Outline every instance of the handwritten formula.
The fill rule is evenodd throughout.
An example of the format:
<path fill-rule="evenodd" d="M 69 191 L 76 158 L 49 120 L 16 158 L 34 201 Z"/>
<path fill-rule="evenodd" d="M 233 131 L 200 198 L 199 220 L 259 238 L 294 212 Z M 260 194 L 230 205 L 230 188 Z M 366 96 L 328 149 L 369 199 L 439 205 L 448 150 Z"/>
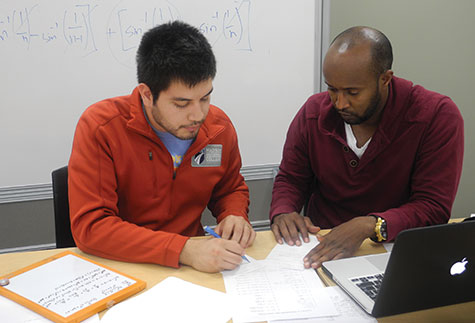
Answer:
<path fill-rule="evenodd" d="M 252 52 L 250 17 L 252 9 L 251 0 L 223 1 L 219 6 L 200 8 L 198 18 L 189 1 L 146 0 L 100 1 L 61 1 L 27 0 L 0 4 L 0 51 L 13 47 L 17 50 L 31 51 L 40 50 L 58 51 L 62 53 L 74 53 L 85 58 L 99 51 L 107 51 L 120 63 L 127 66 L 133 66 L 137 47 L 144 32 L 157 25 L 176 20 L 186 21 L 198 28 L 208 39 L 213 46 L 225 46 L 233 50 Z"/>
<path fill-rule="evenodd" d="M 72 255 L 67 255 L 54 261 L 33 269 L 23 274 L 10 279 L 10 284 L 7 288 L 37 304 L 62 316 L 66 317 L 134 284 L 136 281 L 117 273 Z"/>

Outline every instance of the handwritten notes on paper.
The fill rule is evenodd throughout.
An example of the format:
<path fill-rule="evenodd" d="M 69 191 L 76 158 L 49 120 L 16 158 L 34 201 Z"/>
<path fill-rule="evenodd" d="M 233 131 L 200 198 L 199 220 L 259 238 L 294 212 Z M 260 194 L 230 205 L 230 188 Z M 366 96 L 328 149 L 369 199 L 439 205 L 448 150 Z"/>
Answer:
<path fill-rule="evenodd" d="M 224 279 L 227 293 L 236 297 L 236 311 L 233 315 L 233 322 L 254 322 L 271 320 L 300 318 L 336 315 L 336 310 L 327 296 L 321 283 L 314 270 L 295 271 L 286 269 L 275 268 L 272 264 L 269 268 L 265 260 L 255 261 L 250 264 L 243 265 L 235 271 L 223 272 Z"/>
<path fill-rule="evenodd" d="M 277 245 L 265 260 L 256 260 L 249 257 L 251 262 L 247 264 L 243 263 L 240 267 L 232 271 L 226 271 L 222 272 L 227 293 L 237 297 L 237 310 L 233 315 L 233 322 L 250 322 L 328 316 L 338 315 L 334 305 L 325 290 L 323 284 L 313 269 L 304 269 L 302 259 L 318 242 L 313 235 L 311 243 L 305 243 L 301 246 Z"/>
<path fill-rule="evenodd" d="M 49 308 L 69 303 L 73 300 L 82 300 L 74 306 L 65 308 L 64 312 L 65 316 L 69 315 L 96 302 L 100 299 L 119 291 L 123 288 L 132 285 L 128 280 L 123 280 L 118 276 L 107 270 L 99 268 L 96 268 L 62 284 L 54 288 L 50 294 L 46 295 L 38 300 L 37 303 L 46 308 Z M 89 297 L 82 297 L 82 295 L 86 295 L 89 294 Z"/>
<path fill-rule="evenodd" d="M 73 255 L 67 255 L 17 276 L 10 278 L 10 284 L 5 288 L 22 296 L 37 304 L 50 310 L 64 317 L 69 316 L 135 283 L 134 280 L 82 259 Z"/>
<path fill-rule="evenodd" d="M 347 322 L 356 323 L 377 323 L 377 320 L 366 313 L 342 290 L 337 286 L 324 288 L 325 290 L 338 310 L 338 316 L 319 317 L 315 317 L 303 319 L 281 320 L 275 321 L 271 321 L 268 323 L 349 323 Z"/>

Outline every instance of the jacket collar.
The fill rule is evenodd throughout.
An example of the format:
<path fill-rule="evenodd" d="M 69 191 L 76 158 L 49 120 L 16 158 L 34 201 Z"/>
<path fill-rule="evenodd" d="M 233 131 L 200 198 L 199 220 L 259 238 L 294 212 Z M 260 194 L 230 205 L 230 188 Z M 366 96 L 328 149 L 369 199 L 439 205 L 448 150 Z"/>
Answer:
<path fill-rule="evenodd" d="M 401 124 L 405 121 L 406 113 L 410 106 L 409 102 L 411 95 L 412 83 L 403 79 L 393 77 L 389 86 L 388 98 L 380 122 L 376 131 L 373 135 L 370 144 L 360 160 L 359 165 L 355 170 L 357 172 L 363 171 L 368 164 L 373 160 L 395 140 L 400 126 L 405 126 Z M 325 92 L 326 97 L 323 102 L 318 121 L 318 125 L 322 133 L 332 136 L 342 144 L 346 145 L 346 138 L 343 121 L 336 111 L 332 107 L 331 101 L 327 92 Z"/>

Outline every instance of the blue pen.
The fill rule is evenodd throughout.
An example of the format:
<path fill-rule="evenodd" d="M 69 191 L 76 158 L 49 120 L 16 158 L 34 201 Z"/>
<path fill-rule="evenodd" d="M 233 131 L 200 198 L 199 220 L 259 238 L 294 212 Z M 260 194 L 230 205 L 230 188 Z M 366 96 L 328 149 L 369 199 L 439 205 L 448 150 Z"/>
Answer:
<path fill-rule="evenodd" d="M 221 238 L 221 236 L 216 233 L 213 229 L 208 226 L 205 226 L 204 229 L 205 231 L 216 238 Z M 250 261 L 244 256 L 242 256 L 243 259 L 250 263 Z"/>

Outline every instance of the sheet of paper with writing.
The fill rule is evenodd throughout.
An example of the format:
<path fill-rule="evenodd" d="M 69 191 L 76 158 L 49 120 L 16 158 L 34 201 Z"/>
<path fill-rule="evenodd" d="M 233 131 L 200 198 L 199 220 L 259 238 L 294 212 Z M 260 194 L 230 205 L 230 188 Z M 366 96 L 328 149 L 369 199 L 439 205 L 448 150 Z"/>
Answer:
<path fill-rule="evenodd" d="M 349 323 L 347 322 L 356 323 L 377 323 L 377 320 L 365 312 L 342 290 L 337 286 L 324 288 L 325 290 L 338 310 L 338 316 L 320 317 L 315 317 L 302 319 L 282 320 L 271 321 L 268 323 Z"/>
<path fill-rule="evenodd" d="M 303 259 L 308 253 L 312 249 L 318 245 L 319 243 L 315 235 L 309 235 L 310 240 L 308 243 L 302 242 L 302 246 L 291 246 L 285 243 L 285 242 L 281 245 L 277 244 L 271 251 L 265 260 L 269 261 L 273 260 L 278 262 L 280 267 L 284 268 L 293 269 L 304 269 Z"/>
<path fill-rule="evenodd" d="M 234 296 L 236 304 L 233 318 L 233 323 L 264 321 L 338 315 L 337 311 L 326 292 L 323 285 L 313 269 L 290 269 L 286 266 L 281 267 L 275 259 L 256 260 L 250 257 L 251 263 L 244 263 L 238 268 L 232 271 L 222 271 L 227 294 Z"/>
<path fill-rule="evenodd" d="M 320 315 L 312 317 L 287 319 L 281 320 L 273 320 L 272 323 L 327 323 L 325 322 L 340 323 L 352 322 L 359 323 L 372 323 L 377 322 L 374 318 L 367 314 L 351 299 L 338 287 L 328 287 L 323 289 L 325 293 L 329 298 L 337 311 L 335 315 L 329 316 Z M 303 266 L 303 258 L 315 247 L 319 244 L 315 235 L 309 235 L 310 241 L 299 246 L 291 246 L 285 243 L 281 245 L 277 244 L 269 254 L 266 259 L 269 264 L 273 262 L 275 265 L 284 269 L 305 270 Z"/>
<path fill-rule="evenodd" d="M 79 322 L 92 315 L 132 295 L 145 288 L 145 283 L 141 281 L 106 267 L 69 251 L 67 251 L 3 277 L 9 279 L 9 284 L 0 288 L 0 294 L 9 298 L 22 305 L 27 307 L 53 321 L 62 323 L 73 322 Z"/>

